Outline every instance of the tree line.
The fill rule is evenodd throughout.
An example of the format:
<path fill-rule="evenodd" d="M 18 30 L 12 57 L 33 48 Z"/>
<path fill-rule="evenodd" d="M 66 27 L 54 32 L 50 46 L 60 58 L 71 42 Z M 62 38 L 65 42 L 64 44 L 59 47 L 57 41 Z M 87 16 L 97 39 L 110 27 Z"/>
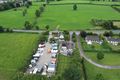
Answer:
<path fill-rule="evenodd" d="M 22 1 L 24 2 L 15 2 L 17 1 L 9 2 L 5 2 L 0 4 L 0 11 L 8 10 L 13 8 L 17 8 L 23 6 L 30 7 L 28 6 L 32 5 L 32 1 L 24 0 Z"/>

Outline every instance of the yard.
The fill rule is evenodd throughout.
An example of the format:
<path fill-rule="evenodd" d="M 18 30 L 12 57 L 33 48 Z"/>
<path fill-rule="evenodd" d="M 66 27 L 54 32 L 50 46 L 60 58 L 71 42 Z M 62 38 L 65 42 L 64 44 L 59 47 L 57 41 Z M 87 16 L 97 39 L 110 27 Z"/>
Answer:
<path fill-rule="evenodd" d="M 112 70 L 102 69 L 92 65 L 92 64 L 89 63 L 85 61 L 85 64 L 87 75 L 88 80 L 95 80 L 96 75 L 98 74 L 102 74 L 104 78 L 104 80 L 119 80 L 120 78 L 120 70 Z"/>
<path fill-rule="evenodd" d="M 114 53 L 108 52 L 110 53 L 106 52 L 103 52 L 104 56 L 105 57 L 101 60 L 98 60 L 97 57 L 97 52 L 85 52 L 86 55 L 94 61 L 101 64 L 109 65 L 116 66 L 116 65 L 119 66 L 120 64 L 120 54 L 118 53 Z"/>
<path fill-rule="evenodd" d="M 105 40 L 101 45 L 97 43 L 93 43 L 92 45 L 87 44 L 85 40 L 81 37 L 80 39 L 81 41 L 82 47 L 84 51 L 90 51 L 94 52 L 99 51 L 110 51 L 111 49 L 111 48 L 108 44 L 107 42 L 106 44 Z"/>
<path fill-rule="evenodd" d="M 24 67 L 25 66 L 27 62 L 30 58 L 32 54 L 33 49 L 36 47 L 39 37 L 38 35 L 34 34 L 29 34 L 11 33 L 12 34 L 5 33 L 1 33 L 0 36 L 0 80 L 12 80 L 13 76 L 15 76 L 16 73 L 20 71 L 21 71 L 22 67 L 23 69 Z"/>
<path fill-rule="evenodd" d="M 99 19 L 112 20 L 116 20 L 120 19 L 120 14 L 116 11 L 110 7 L 108 6 L 93 5 L 81 4 L 79 6 L 78 4 L 78 9 L 77 11 L 73 11 L 72 8 L 73 5 L 47 5 L 44 13 L 43 13 L 42 17 L 38 19 L 38 23 L 39 21 L 38 25 L 42 27 L 42 26 L 49 25 L 50 25 L 50 28 L 53 29 L 55 29 L 59 24 L 59 28 L 63 30 L 73 30 L 88 29 L 95 29 L 95 27 L 91 25 L 90 21 L 92 20 L 90 19 Z M 113 15 L 115 16 L 110 16 Z"/>

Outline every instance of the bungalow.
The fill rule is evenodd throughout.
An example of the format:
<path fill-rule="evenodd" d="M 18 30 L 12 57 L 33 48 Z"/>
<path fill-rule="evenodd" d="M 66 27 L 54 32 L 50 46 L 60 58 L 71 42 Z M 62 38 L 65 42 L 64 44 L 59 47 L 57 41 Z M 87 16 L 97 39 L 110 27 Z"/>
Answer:
<path fill-rule="evenodd" d="M 120 38 L 116 38 L 106 37 L 107 42 L 113 45 L 117 45 L 116 46 L 120 43 Z"/>
<path fill-rule="evenodd" d="M 100 39 L 98 35 L 90 35 L 86 36 L 85 40 L 87 44 L 88 44 L 92 45 L 90 44 L 94 43 L 102 44 L 103 41 Z"/>

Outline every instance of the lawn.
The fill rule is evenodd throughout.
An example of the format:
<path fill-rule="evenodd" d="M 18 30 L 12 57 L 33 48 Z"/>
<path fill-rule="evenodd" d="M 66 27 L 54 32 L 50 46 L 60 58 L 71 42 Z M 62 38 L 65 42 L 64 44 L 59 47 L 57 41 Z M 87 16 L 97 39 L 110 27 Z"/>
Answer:
<path fill-rule="evenodd" d="M 36 9 L 39 9 L 38 3 L 37 5 L 36 3 L 28 9 L 27 10 L 27 15 L 25 16 L 23 16 L 23 9 L 24 11 L 25 7 L 18 8 L 17 11 L 14 11 L 14 9 L 9 10 L 5 11 L 1 11 L 0 14 L 0 25 L 5 27 L 8 28 L 15 28 L 19 29 L 24 28 L 24 25 L 25 21 L 30 21 L 30 23 L 33 23 L 35 19 L 35 13 Z"/>
<path fill-rule="evenodd" d="M 36 47 L 38 40 L 39 36 L 35 34 L 29 34 L 11 33 L 12 34 L 5 33 L 1 33 L 0 36 L 0 58 L 1 56 L 0 61 L 0 80 L 12 80 L 13 76 L 15 76 L 16 73 L 20 71 L 18 70 L 21 70 L 21 67 L 22 69 L 30 58 L 32 54 L 33 49 Z"/>
<path fill-rule="evenodd" d="M 101 73 L 103 75 L 104 79 L 105 80 L 120 80 L 120 70 L 110 70 L 99 68 L 95 66 L 94 66 L 91 64 L 85 61 L 86 70 L 87 74 L 88 80 L 95 80 L 96 75 L 99 73 Z"/>
<path fill-rule="evenodd" d="M 53 29 L 55 29 L 59 24 L 59 28 L 63 30 L 73 30 L 88 29 L 92 29 L 94 28 L 95 30 L 95 27 L 92 26 L 90 22 L 92 18 L 93 19 L 99 19 L 112 20 L 116 20 L 120 19 L 120 14 L 116 11 L 110 7 L 109 6 L 105 6 L 95 5 L 80 4 L 79 6 L 78 4 L 78 9 L 77 11 L 73 11 L 72 8 L 73 5 L 48 5 L 45 10 L 45 11 L 42 16 L 42 17 L 38 19 L 38 23 L 39 21 L 38 25 L 42 27 L 44 27 L 46 25 L 50 25 L 50 28 Z M 115 15 L 113 16 L 110 15 Z"/>
<path fill-rule="evenodd" d="M 106 53 L 108 52 L 103 52 L 104 54 L 104 59 L 100 60 L 98 60 L 96 56 L 97 54 L 97 52 L 85 52 L 86 55 L 93 60 L 98 63 L 102 64 L 116 66 L 114 65 L 119 65 L 120 67 L 120 54 L 116 53 L 110 53 L 112 52 Z"/>

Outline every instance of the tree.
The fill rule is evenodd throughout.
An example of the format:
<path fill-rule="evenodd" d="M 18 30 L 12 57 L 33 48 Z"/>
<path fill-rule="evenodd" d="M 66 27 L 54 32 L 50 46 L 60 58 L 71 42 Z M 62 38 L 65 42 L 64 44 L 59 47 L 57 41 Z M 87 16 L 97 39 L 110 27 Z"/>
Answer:
<path fill-rule="evenodd" d="M 27 7 L 25 8 L 29 8 L 29 6 L 30 6 L 27 2 L 25 6 Z"/>
<path fill-rule="evenodd" d="M 73 42 L 76 42 L 76 35 L 77 34 L 73 33 L 72 38 Z"/>
<path fill-rule="evenodd" d="M 44 11 L 44 7 L 42 5 L 40 8 L 40 12 L 43 12 Z"/>
<path fill-rule="evenodd" d="M 27 9 L 24 9 L 23 11 L 23 15 L 24 17 L 27 13 Z"/>
<path fill-rule="evenodd" d="M 97 74 L 95 80 L 104 80 L 104 78 L 102 74 Z"/>
<path fill-rule="evenodd" d="M 77 5 L 75 3 L 73 6 L 73 10 L 77 10 Z"/>
<path fill-rule="evenodd" d="M 4 29 L 1 25 L 0 28 L 0 32 L 4 32 Z"/>
<path fill-rule="evenodd" d="M 108 32 L 105 31 L 103 35 L 107 37 L 113 36 L 113 35 L 112 31 Z"/>
<path fill-rule="evenodd" d="M 40 17 L 40 11 L 38 10 L 37 9 L 35 13 L 36 17 Z"/>
<path fill-rule="evenodd" d="M 104 58 L 104 54 L 102 52 L 98 52 L 97 54 L 97 58 L 98 60 L 102 60 Z"/>
<path fill-rule="evenodd" d="M 80 80 L 81 76 L 80 70 L 77 66 L 73 65 L 75 66 L 71 65 L 70 64 L 69 68 L 65 69 L 64 73 L 62 75 L 64 79 L 65 80 Z"/>
<path fill-rule="evenodd" d="M 45 27 L 47 31 L 49 29 L 49 25 L 47 25 Z"/>
<path fill-rule="evenodd" d="M 84 31 L 82 31 L 80 32 L 81 36 L 81 37 L 85 38 L 87 35 L 88 34 Z"/>
<path fill-rule="evenodd" d="M 36 30 L 39 30 L 39 26 L 35 26 Z"/>
<path fill-rule="evenodd" d="M 25 21 L 25 22 L 24 26 L 26 30 L 30 30 L 32 27 L 32 26 L 29 21 Z"/>

